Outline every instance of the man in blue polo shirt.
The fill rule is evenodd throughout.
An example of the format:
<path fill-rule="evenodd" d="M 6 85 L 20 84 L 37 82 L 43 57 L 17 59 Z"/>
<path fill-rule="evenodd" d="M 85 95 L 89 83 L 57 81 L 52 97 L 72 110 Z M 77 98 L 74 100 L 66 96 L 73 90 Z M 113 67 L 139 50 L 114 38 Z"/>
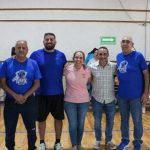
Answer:
<path fill-rule="evenodd" d="M 39 78 L 40 80 L 41 76 L 37 63 L 33 60 L 29 58 L 26 57 L 28 50 L 27 42 L 20 40 L 22 41 L 17 41 L 15 48 L 16 55 L 12 58 L 5 60 L 2 66 L 0 71 L 0 75 L 2 86 L 6 93 L 6 96 L 4 110 L 4 121 L 6 133 L 6 138 L 5 138 L 7 150 L 14 150 L 15 144 L 15 133 L 19 114 L 21 114 L 24 123 L 27 130 L 28 138 L 28 150 L 34 150 L 36 149 L 35 145 L 36 139 L 36 128 L 35 124 L 36 120 L 36 103 L 33 94 L 35 90 L 39 87 L 40 83 Z"/>
<path fill-rule="evenodd" d="M 141 53 L 134 50 L 133 45 L 134 44 L 131 37 L 127 36 L 126 36 L 122 38 L 121 44 L 122 52 L 117 55 L 117 70 L 119 82 L 118 93 L 118 100 L 120 109 L 121 119 L 121 128 L 122 140 L 120 144 L 117 149 L 120 150 L 125 150 L 129 145 L 129 122 L 130 112 L 131 114 L 134 126 L 134 140 L 133 142 L 134 146 L 134 150 L 141 150 L 142 139 L 141 141 L 141 139 L 143 134 L 142 115 L 142 103 L 146 104 L 148 100 L 149 86 L 149 81 L 148 68 L 145 60 L 142 54 Z"/>
<path fill-rule="evenodd" d="M 62 130 L 62 121 L 64 118 L 64 106 L 63 108 L 64 99 L 62 79 L 63 73 L 63 69 L 66 62 L 66 58 L 64 54 L 55 48 L 56 43 L 56 39 L 55 34 L 51 33 L 45 33 L 43 42 L 44 46 L 45 47 L 36 51 L 31 54 L 31 58 L 35 60 L 38 64 L 42 75 L 42 79 L 40 81 L 40 88 L 36 91 L 36 95 L 38 103 L 38 115 L 37 120 L 39 123 L 39 129 L 40 141 L 39 150 L 46 150 L 46 145 L 44 140 L 45 136 L 46 120 L 49 113 L 51 113 L 54 118 L 54 125 L 56 133 L 56 139 L 54 147 L 54 150 L 61 150 L 62 148 L 60 141 Z"/>

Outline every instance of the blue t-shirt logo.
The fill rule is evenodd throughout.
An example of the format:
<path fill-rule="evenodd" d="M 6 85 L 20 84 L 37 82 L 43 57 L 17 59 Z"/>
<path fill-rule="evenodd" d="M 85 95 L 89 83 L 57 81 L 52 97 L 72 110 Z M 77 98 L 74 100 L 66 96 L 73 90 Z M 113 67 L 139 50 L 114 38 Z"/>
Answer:
<path fill-rule="evenodd" d="M 27 72 L 23 70 L 20 70 L 15 73 L 16 75 L 12 80 L 12 82 L 17 82 L 15 83 L 19 85 L 23 85 L 27 84 L 27 79 L 26 75 L 27 77 Z"/>
<path fill-rule="evenodd" d="M 127 72 L 127 68 L 128 62 L 125 60 L 123 60 L 120 64 L 118 68 L 119 72 L 122 73 L 126 73 Z"/>

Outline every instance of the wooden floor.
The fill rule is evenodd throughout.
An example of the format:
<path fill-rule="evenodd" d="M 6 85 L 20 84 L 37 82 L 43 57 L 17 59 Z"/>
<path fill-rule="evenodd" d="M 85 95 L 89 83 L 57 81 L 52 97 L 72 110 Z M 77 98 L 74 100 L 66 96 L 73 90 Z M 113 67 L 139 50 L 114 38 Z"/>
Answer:
<path fill-rule="evenodd" d="M 85 125 L 85 130 L 83 138 L 82 144 L 85 150 L 91 150 L 94 148 L 92 148 L 95 141 L 94 135 L 93 124 L 93 116 L 91 111 L 90 110 L 87 114 Z M 16 133 L 16 146 L 15 150 L 27 150 L 27 146 L 26 131 L 23 124 L 21 117 L 20 116 L 19 120 Z M 143 140 L 142 150 L 148 150 L 150 146 L 150 111 L 147 111 L 143 116 L 144 131 Z M 50 115 L 47 121 L 46 140 L 46 142 L 48 150 L 52 150 L 55 138 L 53 123 L 53 120 L 51 116 Z M 67 119 L 64 120 L 64 121 L 62 137 L 61 141 L 63 146 L 64 150 L 71 150 L 70 137 L 69 139 L 68 130 L 68 126 Z M 113 142 L 118 145 L 120 141 L 121 136 L 120 135 L 120 117 L 118 112 L 116 112 L 113 131 Z M 0 104 L 0 150 L 6 150 L 4 138 L 5 138 L 5 133 L 3 121 L 3 106 L 4 105 Z M 104 136 L 105 120 L 105 116 L 103 116 L 102 127 L 103 131 L 102 140 L 102 145 L 100 149 L 103 150 L 105 149 L 104 141 L 105 135 Z M 131 122 L 130 124 L 131 128 L 130 129 L 130 137 L 131 141 L 133 140 L 133 126 Z M 126 150 L 133 150 L 133 147 L 132 142 L 131 142 L 130 143 L 130 147 Z M 36 145 L 38 146 L 39 142 L 39 137 L 38 137 Z M 38 135 L 38 130 L 37 132 L 37 137 Z"/>

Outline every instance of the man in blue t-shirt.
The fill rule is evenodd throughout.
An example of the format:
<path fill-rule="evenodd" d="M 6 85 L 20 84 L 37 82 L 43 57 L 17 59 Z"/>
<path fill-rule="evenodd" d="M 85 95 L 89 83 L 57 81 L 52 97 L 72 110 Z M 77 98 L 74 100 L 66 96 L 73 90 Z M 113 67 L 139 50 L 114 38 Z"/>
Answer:
<path fill-rule="evenodd" d="M 42 77 L 40 81 L 40 87 L 36 92 L 36 96 L 38 103 L 38 115 L 37 120 L 39 123 L 39 129 L 40 141 L 39 150 L 46 150 L 46 145 L 44 140 L 45 136 L 46 120 L 48 116 L 50 112 L 54 118 L 54 125 L 56 133 L 56 139 L 54 147 L 54 150 L 61 150 L 62 148 L 60 141 L 62 130 L 62 121 L 64 118 L 64 110 L 63 103 L 64 99 L 63 85 L 62 83 L 63 69 L 66 62 L 66 58 L 64 54 L 55 48 L 56 43 L 56 39 L 55 34 L 51 33 L 45 33 L 43 42 L 44 46 L 44 48 L 38 50 L 32 53 L 30 57 L 35 60 L 38 64 L 42 75 Z"/>
<path fill-rule="evenodd" d="M 36 61 L 26 57 L 28 50 L 27 42 L 22 40 L 16 42 L 15 50 L 16 54 L 13 58 L 10 58 L 4 61 L 0 71 L 0 75 L 2 86 L 6 93 L 6 96 L 4 110 L 4 119 L 6 134 L 5 143 L 6 141 L 6 146 L 8 150 L 14 150 L 15 144 L 15 133 L 18 120 L 19 114 L 21 114 L 24 123 L 27 130 L 28 138 L 28 150 L 34 150 L 36 149 L 35 145 L 36 139 L 36 124 L 35 126 L 36 118 L 36 102 L 33 95 L 34 91 L 39 87 L 40 83 L 41 74 L 37 65 Z"/>
<path fill-rule="evenodd" d="M 140 52 L 135 51 L 133 47 L 133 42 L 131 37 L 127 36 L 122 38 L 121 44 L 122 52 L 117 55 L 117 70 L 119 82 L 118 93 L 118 101 L 120 109 L 121 119 L 121 128 L 122 140 L 120 144 L 117 149 L 118 150 L 125 150 L 129 145 L 129 122 L 130 112 L 131 114 L 134 126 L 134 140 L 133 142 L 134 146 L 134 150 L 141 150 L 142 139 L 141 141 L 141 139 L 143 134 L 142 115 L 142 103 L 146 104 L 148 100 L 149 86 L 149 78 L 147 65 L 145 60 L 143 56 Z"/>

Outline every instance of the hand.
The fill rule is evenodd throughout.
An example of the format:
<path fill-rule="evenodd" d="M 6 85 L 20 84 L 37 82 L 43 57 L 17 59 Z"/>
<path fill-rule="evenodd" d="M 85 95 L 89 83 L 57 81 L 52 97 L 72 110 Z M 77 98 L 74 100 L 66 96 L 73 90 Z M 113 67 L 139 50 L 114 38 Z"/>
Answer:
<path fill-rule="evenodd" d="M 28 98 L 29 97 L 25 94 L 26 95 L 23 95 L 25 100 L 25 102 Z"/>
<path fill-rule="evenodd" d="M 118 77 L 115 77 L 114 81 L 115 83 L 115 85 L 119 85 L 119 82 Z"/>
<path fill-rule="evenodd" d="M 65 68 L 66 68 L 71 65 L 73 64 L 71 62 L 67 62 L 64 67 Z"/>
<path fill-rule="evenodd" d="M 13 97 L 14 98 L 16 103 L 18 104 L 22 104 L 25 103 L 26 99 L 25 98 L 22 94 L 14 94 Z"/>
<path fill-rule="evenodd" d="M 147 104 L 149 97 L 149 95 L 147 94 L 143 94 L 141 100 L 142 104 L 145 104 L 143 105 Z"/>

